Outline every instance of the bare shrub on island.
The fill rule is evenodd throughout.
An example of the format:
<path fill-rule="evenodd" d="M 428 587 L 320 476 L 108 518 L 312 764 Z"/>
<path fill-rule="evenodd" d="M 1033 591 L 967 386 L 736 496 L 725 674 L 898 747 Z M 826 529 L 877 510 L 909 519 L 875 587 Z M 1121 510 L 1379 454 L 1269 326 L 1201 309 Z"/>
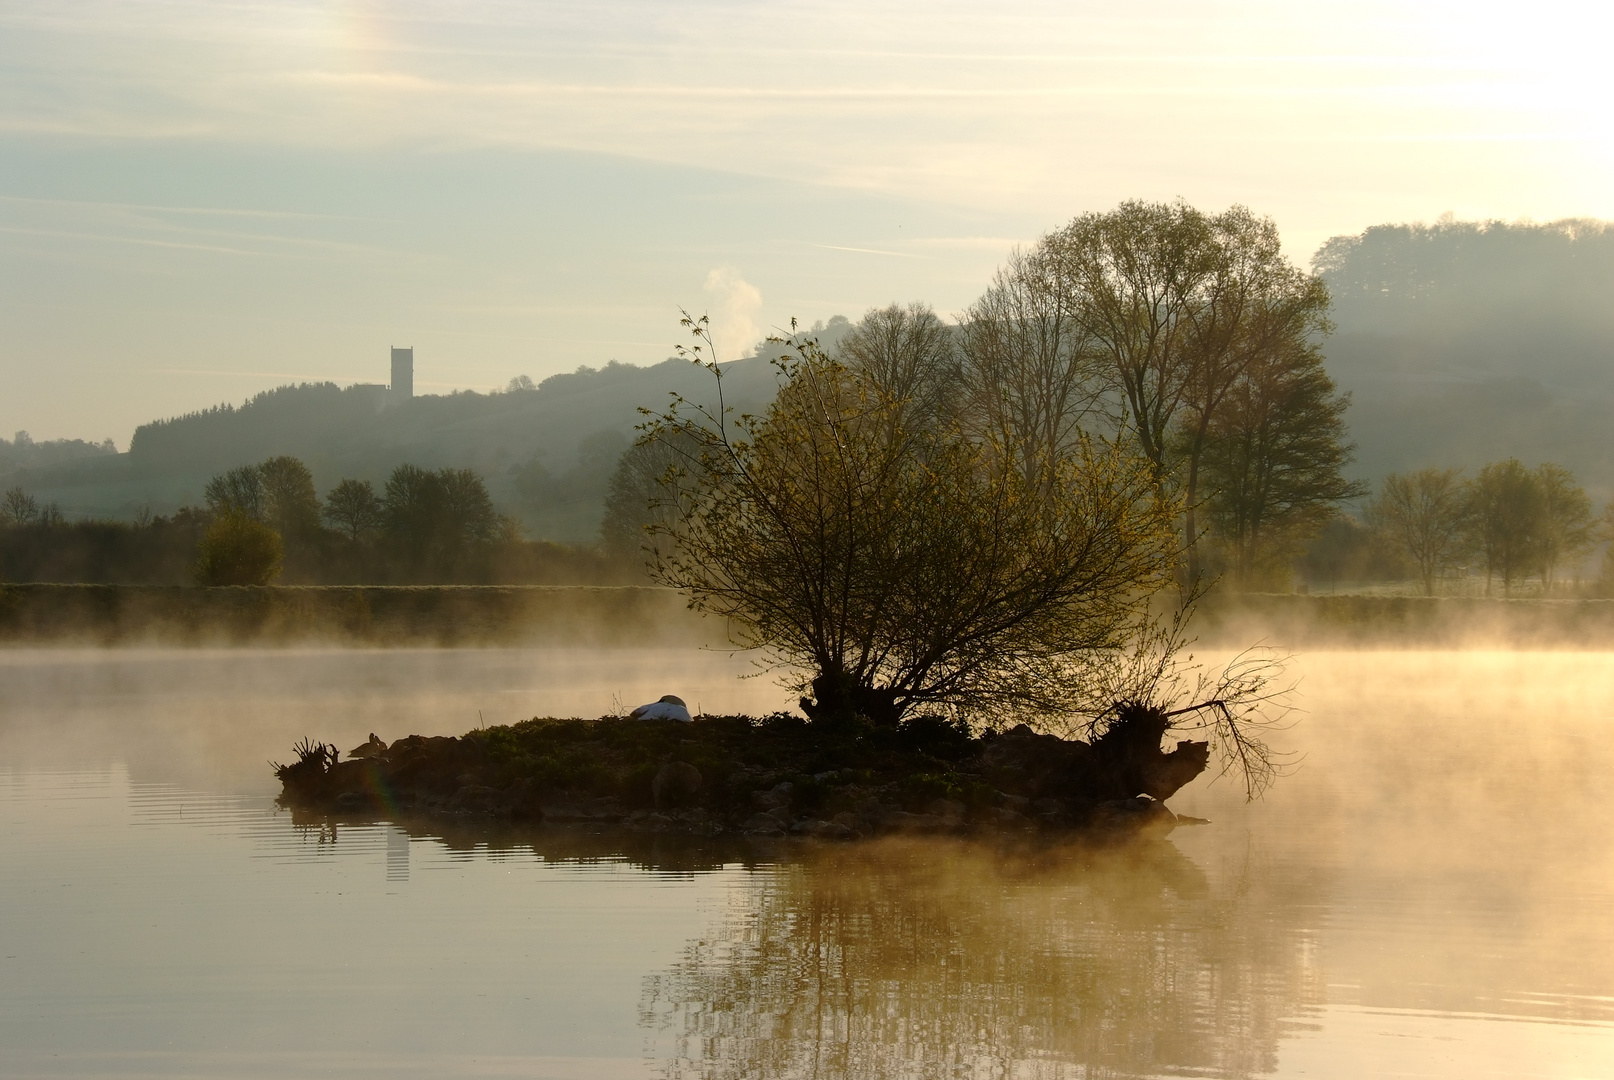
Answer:
<path fill-rule="evenodd" d="M 1003 729 L 1024 721 L 1044 730 L 1110 732 L 1142 709 L 1156 725 L 1153 753 L 1165 728 L 1201 715 L 1212 715 L 1221 744 L 1260 789 L 1268 778 L 1269 751 L 1238 722 L 1266 684 L 1267 667 L 1247 667 L 1199 687 L 1213 694 L 1181 703 L 1178 661 L 1188 609 L 1174 594 L 1180 508 L 1161 488 L 1151 462 L 1124 442 L 1082 434 L 1063 453 L 1025 462 L 1026 442 L 1007 448 L 989 432 L 966 432 L 949 416 L 922 427 L 901 423 L 904 401 L 879 382 L 826 356 L 812 340 L 780 340 L 778 397 L 762 416 L 732 415 L 725 407 L 705 318 L 683 320 L 695 340 L 685 355 L 711 369 L 720 389 L 715 409 L 692 407 L 680 398 L 644 425 L 644 441 L 680 448 L 680 460 L 664 476 L 664 505 L 652 531 L 670 541 L 650 549 L 657 581 L 690 592 L 692 607 L 727 618 L 741 642 L 793 676 L 810 719 L 856 717 L 891 726 L 914 712 L 945 712 L 974 728 Z"/>

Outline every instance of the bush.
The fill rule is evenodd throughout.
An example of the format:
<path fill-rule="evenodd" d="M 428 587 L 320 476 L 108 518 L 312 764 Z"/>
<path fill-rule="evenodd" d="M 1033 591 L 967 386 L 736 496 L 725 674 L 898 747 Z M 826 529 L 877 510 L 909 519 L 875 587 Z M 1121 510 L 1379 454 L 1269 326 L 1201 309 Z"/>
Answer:
<path fill-rule="evenodd" d="M 199 545 L 196 578 L 200 585 L 267 585 L 279 575 L 282 566 L 283 548 L 280 536 L 271 528 L 243 512 L 231 510 L 219 515 L 208 528 Z"/>

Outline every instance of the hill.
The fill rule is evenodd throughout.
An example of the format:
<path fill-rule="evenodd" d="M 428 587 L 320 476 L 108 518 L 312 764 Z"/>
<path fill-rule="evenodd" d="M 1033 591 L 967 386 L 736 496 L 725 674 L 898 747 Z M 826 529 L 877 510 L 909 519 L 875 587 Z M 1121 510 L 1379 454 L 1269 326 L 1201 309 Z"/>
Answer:
<path fill-rule="evenodd" d="M 483 475 L 499 508 L 521 519 L 535 538 L 588 542 L 597 535 L 605 484 L 620 454 L 633 441 L 640 407 L 662 409 L 673 391 L 696 403 L 715 404 L 712 375 L 682 359 L 671 359 L 648 368 L 614 363 L 550 377 L 539 383 L 491 393 L 462 392 L 391 402 L 379 387 L 305 384 L 264 391 L 238 406 L 227 405 L 140 426 L 124 455 L 83 444 L 94 452 L 0 470 L 0 486 L 21 485 L 42 502 L 55 501 L 68 517 L 134 518 L 144 513 L 166 514 L 183 505 L 201 503 L 204 483 L 217 472 L 284 453 L 299 457 L 309 466 L 321 494 L 347 476 L 381 483 L 399 463 L 473 468 Z M 727 403 L 743 410 L 770 400 L 775 390 L 772 368 L 756 357 L 724 365 Z"/>
<path fill-rule="evenodd" d="M 1548 224 L 1442 221 L 1432 225 L 1384 225 L 1327 241 L 1314 257 L 1314 269 L 1327 281 L 1335 302 L 1336 332 L 1325 345 L 1330 375 L 1354 397 L 1347 419 L 1359 452 L 1353 474 L 1373 482 L 1389 471 L 1436 465 L 1475 467 L 1487 461 L 1515 455 L 1529 464 L 1552 460 L 1571 468 L 1599 501 L 1614 494 L 1614 444 L 1606 419 L 1614 402 L 1614 225 L 1572 219 Z"/>
<path fill-rule="evenodd" d="M 1375 483 L 1387 472 L 1433 465 L 1476 466 L 1506 456 L 1569 466 L 1599 503 L 1614 495 L 1614 444 L 1606 420 L 1614 401 L 1614 225 L 1579 219 L 1546 224 L 1442 221 L 1429 225 L 1382 225 L 1325 242 L 1312 261 L 1334 295 L 1337 330 L 1325 345 L 1329 373 L 1354 399 L 1346 418 L 1358 452 L 1351 476 Z M 606 480 L 640 420 L 639 407 L 662 408 L 670 391 L 711 404 L 711 375 L 676 358 L 647 368 L 611 363 L 500 392 L 422 396 L 391 406 L 377 387 L 307 384 L 268 390 L 246 402 L 143 425 L 124 455 L 101 443 L 0 443 L 0 488 L 20 484 L 42 502 L 56 501 L 67 516 L 130 518 L 200 502 L 203 484 L 216 472 L 278 454 L 296 455 L 309 465 L 322 494 L 344 476 L 380 482 L 399 463 L 473 468 L 483 475 L 500 510 L 518 516 L 534 538 L 578 542 L 596 538 Z M 774 394 L 773 372 L 754 356 L 725 366 L 729 402 L 743 410 L 758 408 Z M 840 319 L 814 329 L 827 346 L 848 326 Z"/>

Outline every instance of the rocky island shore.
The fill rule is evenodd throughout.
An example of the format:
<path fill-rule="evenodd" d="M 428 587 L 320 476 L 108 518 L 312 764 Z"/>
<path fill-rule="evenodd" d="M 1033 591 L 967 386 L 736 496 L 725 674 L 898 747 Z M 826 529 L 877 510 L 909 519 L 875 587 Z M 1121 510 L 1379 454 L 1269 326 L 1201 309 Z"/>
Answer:
<path fill-rule="evenodd" d="M 626 717 L 542 719 L 472 731 L 457 737 L 413 735 L 388 743 L 375 736 L 345 757 L 331 744 L 302 742 L 295 762 L 275 767 L 285 806 L 338 816 L 403 814 L 605 825 L 641 831 L 853 839 L 892 832 L 1053 831 L 1163 835 L 1184 822 L 1164 801 L 1206 768 L 1209 744 L 1185 740 L 1163 751 L 1171 720 L 1161 709 L 1123 705 L 1101 735 L 1089 742 L 1037 733 L 1025 726 L 976 734 L 938 717 L 917 717 L 895 726 L 875 726 L 859 718 L 808 721 L 796 716 L 699 716 L 691 722 Z"/>

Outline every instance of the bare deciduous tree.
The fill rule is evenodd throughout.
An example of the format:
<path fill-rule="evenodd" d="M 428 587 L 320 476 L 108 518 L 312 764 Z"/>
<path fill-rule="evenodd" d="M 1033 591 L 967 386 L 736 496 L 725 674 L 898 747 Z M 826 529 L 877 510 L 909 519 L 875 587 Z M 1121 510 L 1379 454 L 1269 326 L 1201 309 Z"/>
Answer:
<path fill-rule="evenodd" d="M 1577 562 L 1591 550 L 1596 538 L 1596 525 L 1590 500 L 1568 469 L 1552 463 L 1544 463 L 1535 470 L 1535 478 L 1541 494 L 1542 519 L 1538 547 L 1538 563 L 1544 592 L 1551 589 L 1555 572 L 1560 565 Z"/>
<path fill-rule="evenodd" d="M 0 525 L 11 527 L 19 527 L 35 523 L 39 519 L 41 511 L 37 500 L 21 488 L 15 486 L 7 490 L 0 502 Z M 18 432 L 19 436 L 27 433 Z"/>
<path fill-rule="evenodd" d="M 1492 576 L 1499 573 L 1502 577 L 1504 596 L 1510 595 L 1514 580 L 1538 565 L 1544 497 L 1535 476 L 1515 458 L 1487 464 L 1468 488 L 1470 529 L 1473 545 L 1484 557 L 1486 568 L 1486 593 L 1490 593 Z"/>
<path fill-rule="evenodd" d="M 1409 557 L 1418 568 L 1427 596 L 1433 596 L 1435 580 L 1442 570 L 1454 564 L 1468 548 L 1468 517 L 1470 508 L 1461 479 L 1461 470 L 1430 467 L 1408 474 L 1389 474 L 1384 479 L 1379 494 L 1369 506 L 1368 517 L 1371 524 Z"/>
<path fill-rule="evenodd" d="M 839 342 L 835 353 L 843 364 L 881 386 L 895 402 L 891 415 L 894 422 L 908 431 L 931 428 L 952 412 L 959 369 L 951 330 L 927 304 L 914 303 L 904 307 L 895 304 L 868 312 Z"/>
<path fill-rule="evenodd" d="M 1059 261 L 1040 250 L 1029 254 L 1014 252 L 984 295 L 965 313 L 960 329 L 962 415 L 969 429 L 1005 448 L 1030 475 L 1044 462 L 1059 459 L 1080 443 L 1084 426 L 1100 407 L 1111 383 L 1108 367 L 1093 346 L 1074 307 L 1079 299 L 1074 289 L 1059 276 Z"/>
<path fill-rule="evenodd" d="M 1213 224 L 1207 216 L 1183 203 L 1155 204 L 1129 200 L 1111 212 L 1084 214 L 1042 240 L 1041 250 L 1054 266 L 1062 285 L 1074 293 L 1070 308 L 1091 348 L 1104 361 L 1121 396 L 1128 425 L 1143 455 L 1153 464 L 1158 480 L 1165 483 L 1171 471 L 1168 440 L 1187 386 L 1194 343 L 1193 313 L 1203 302 L 1203 286 L 1216 271 L 1216 249 Z"/>

